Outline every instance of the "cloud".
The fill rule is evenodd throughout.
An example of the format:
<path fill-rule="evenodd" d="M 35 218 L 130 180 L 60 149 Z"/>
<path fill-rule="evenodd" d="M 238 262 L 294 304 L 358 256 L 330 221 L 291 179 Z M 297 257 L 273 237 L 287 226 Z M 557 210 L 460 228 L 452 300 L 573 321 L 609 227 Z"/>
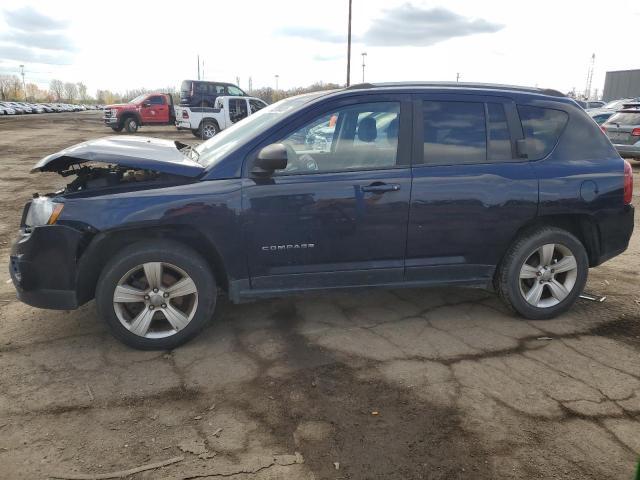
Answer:
<path fill-rule="evenodd" d="M 342 59 L 346 57 L 346 55 L 322 55 L 318 54 L 313 56 L 313 60 L 318 61 L 325 62 L 329 62 L 338 60 Z"/>
<path fill-rule="evenodd" d="M 0 45 L 0 59 L 13 60 L 18 62 L 31 63 L 36 63 L 56 65 L 66 65 L 71 63 L 72 57 L 65 53 L 58 54 L 46 53 L 42 53 L 37 50 L 17 45 Z"/>
<path fill-rule="evenodd" d="M 31 7 L 27 6 L 16 10 L 4 12 L 5 19 L 8 25 L 12 28 L 30 32 L 35 31 L 44 30 L 48 31 L 53 30 L 59 30 L 65 28 L 68 24 L 68 22 L 54 19 L 40 13 Z"/>
<path fill-rule="evenodd" d="M 445 8 L 440 7 L 427 9 L 416 7 L 408 2 L 395 8 L 385 11 L 382 17 L 376 19 L 360 40 L 370 46 L 429 46 L 453 38 L 483 33 L 494 33 L 500 30 L 505 26 L 482 19 L 476 19 L 462 16 Z"/>
<path fill-rule="evenodd" d="M 17 44 L 26 47 L 33 47 L 48 50 L 58 50 L 70 52 L 77 50 L 72 40 L 62 33 L 32 32 L 25 32 L 16 30 L 0 35 L 0 40 Z"/>
<path fill-rule="evenodd" d="M 300 38 L 329 43 L 342 43 L 346 42 L 346 34 L 340 34 L 316 27 L 291 26 L 289 27 L 285 27 L 275 32 L 280 35 Z"/>
<path fill-rule="evenodd" d="M 4 11 L 4 17 L 10 29 L 0 35 L 0 59 L 10 60 L 25 63 L 35 63 L 55 65 L 69 65 L 73 59 L 71 53 L 76 50 L 74 43 L 65 33 L 68 22 L 54 19 L 42 14 L 30 7 L 24 7 L 13 11 Z"/>

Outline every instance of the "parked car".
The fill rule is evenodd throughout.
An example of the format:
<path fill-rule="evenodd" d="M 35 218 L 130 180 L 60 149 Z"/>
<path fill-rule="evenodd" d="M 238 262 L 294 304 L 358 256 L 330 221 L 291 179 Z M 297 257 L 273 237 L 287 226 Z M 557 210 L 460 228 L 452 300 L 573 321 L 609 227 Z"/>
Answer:
<path fill-rule="evenodd" d="M 226 128 L 267 106 L 265 102 L 260 99 L 252 97 L 237 97 L 221 96 L 216 99 L 215 108 L 207 108 L 176 106 L 175 111 L 176 118 L 175 123 L 178 130 L 190 130 L 194 136 L 205 139 L 209 139 Z"/>
<path fill-rule="evenodd" d="M 173 102 L 171 95 L 162 93 L 152 93 L 150 94 L 143 94 L 137 97 L 125 104 L 119 104 L 109 105 L 104 108 L 104 114 L 103 119 L 104 123 L 118 133 L 124 129 L 130 133 L 135 133 L 140 126 L 149 125 L 173 125 L 175 122 L 175 114 Z"/>
<path fill-rule="evenodd" d="M 437 285 L 474 285 L 495 289 L 507 306 L 529 319 L 549 319 L 569 310 L 583 289 L 590 269 L 626 250 L 633 228 L 632 171 L 599 128 L 575 102 L 556 91 L 501 86 L 424 83 L 364 85 L 288 98 L 269 106 L 193 148 L 177 141 L 135 137 L 110 137 L 84 142 L 41 159 L 31 172 L 56 172 L 72 180 L 61 192 L 34 197 L 25 207 L 19 234 L 10 257 L 11 276 L 21 301 L 42 308 L 74 309 L 95 297 L 98 311 L 115 336 L 132 347 L 147 349 L 171 349 L 193 337 L 213 316 L 218 291 L 225 291 L 232 302 L 299 292 L 356 287 L 423 287 Z M 306 142 L 319 124 L 334 129 L 329 145 Z"/>
<path fill-rule="evenodd" d="M 0 102 L 0 110 L 1 108 L 5 115 L 13 115 L 17 114 L 16 110 L 13 107 L 6 103 L 2 102 Z"/>
<path fill-rule="evenodd" d="M 21 102 L 12 102 L 10 103 L 16 107 L 13 108 L 17 108 L 21 109 L 23 113 L 28 114 L 33 113 L 32 109 L 28 106 L 25 104 Z"/>
<path fill-rule="evenodd" d="M 616 149 L 622 157 L 626 157 L 640 159 L 640 103 L 625 104 L 624 108 L 613 115 L 601 126 L 606 133 Z"/>
<path fill-rule="evenodd" d="M 247 96 L 247 94 L 237 86 L 229 83 L 193 80 L 186 80 L 181 83 L 180 98 L 180 106 L 203 107 L 213 108 L 216 100 L 219 96 Z"/>
<path fill-rule="evenodd" d="M 21 107 L 20 105 L 15 102 L 5 102 L 4 104 L 9 107 L 15 110 L 16 114 L 23 114 L 27 113 L 25 108 Z"/>

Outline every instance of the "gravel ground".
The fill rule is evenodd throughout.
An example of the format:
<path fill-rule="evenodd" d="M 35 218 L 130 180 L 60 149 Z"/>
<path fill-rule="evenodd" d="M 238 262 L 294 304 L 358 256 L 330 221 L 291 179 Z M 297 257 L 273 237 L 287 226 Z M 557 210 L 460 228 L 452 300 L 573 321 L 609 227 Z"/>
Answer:
<path fill-rule="evenodd" d="M 110 337 L 91 303 L 74 312 L 41 311 L 16 302 L 6 263 L 23 205 L 33 191 L 51 191 L 65 183 L 57 174 L 29 175 L 29 168 L 44 155 L 81 141 L 110 134 L 94 112 L 0 118 L 0 150 L 2 157 L 0 228 L 0 409 L 0 478 L 30 479 L 113 472 L 172 459 L 176 463 L 130 476 L 136 479 L 230 478 L 235 479 L 599 479 L 630 479 L 640 452 L 640 235 L 635 234 L 628 252 L 591 271 L 587 291 L 609 296 L 603 304 L 581 301 L 567 314 L 553 321 L 525 321 L 510 315 L 492 293 L 468 289 L 382 290 L 297 296 L 236 306 L 222 301 L 214 321 L 196 340 L 173 352 L 141 352 L 128 349 Z M 169 127 L 143 128 L 139 134 L 193 141 L 192 136 Z M 635 164 L 636 193 L 640 193 L 640 168 Z"/>

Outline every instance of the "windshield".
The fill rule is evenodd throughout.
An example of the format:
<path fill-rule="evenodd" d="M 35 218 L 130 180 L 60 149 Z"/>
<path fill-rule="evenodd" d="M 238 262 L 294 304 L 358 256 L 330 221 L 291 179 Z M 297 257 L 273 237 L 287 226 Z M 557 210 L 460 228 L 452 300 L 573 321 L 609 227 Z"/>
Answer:
<path fill-rule="evenodd" d="M 143 94 L 133 99 L 128 102 L 129 103 L 134 104 L 132 103 L 137 103 L 141 102 L 145 97 L 146 99 L 147 94 Z"/>
<path fill-rule="evenodd" d="M 622 106 L 623 104 L 626 100 L 614 100 L 616 101 L 612 101 L 606 104 L 602 108 L 612 109 L 616 109 Z"/>
<path fill-rule="evenodd" d="M 610 119 L 606 122 L 610 124 L 627 125 L 640 125 L 640 112 L 637 113 L 633 112 L 622 112 L 614 114 Z"/>
<path fill-rule="evenodd" d="M 218 162 L 231 151 L 244 144 L 274 125 L 283 118 L 304 104 L 320 96 L 329 93 L 326 91 L 301 95 L 285 99 L 266 107 L 254 114 L 224 130 L 205 142 L 194 148 L 195 156 L 200 164 L 206 167 L 212 166 Z"/>

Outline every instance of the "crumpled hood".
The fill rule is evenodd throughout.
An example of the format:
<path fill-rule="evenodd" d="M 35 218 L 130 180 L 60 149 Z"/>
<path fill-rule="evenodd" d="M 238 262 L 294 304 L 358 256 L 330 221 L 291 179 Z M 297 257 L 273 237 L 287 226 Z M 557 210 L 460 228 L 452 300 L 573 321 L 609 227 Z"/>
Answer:
<path fill-rule="evenodd" d="M 147 137 L 125 137 L 111 136 L 85 142 L 75 145 L 43 158 L 31 169 L 31 173 L 47 171 L 59 172 L 66 170 L 71 166 L 87 162 L 96 162 L 123 166 L 132 168 L 145 169 L 188 177 L 197 177 L 204 171 L 204 167 L 184 155 L 178 148 L 185 145 L 173 141 Z"/>

